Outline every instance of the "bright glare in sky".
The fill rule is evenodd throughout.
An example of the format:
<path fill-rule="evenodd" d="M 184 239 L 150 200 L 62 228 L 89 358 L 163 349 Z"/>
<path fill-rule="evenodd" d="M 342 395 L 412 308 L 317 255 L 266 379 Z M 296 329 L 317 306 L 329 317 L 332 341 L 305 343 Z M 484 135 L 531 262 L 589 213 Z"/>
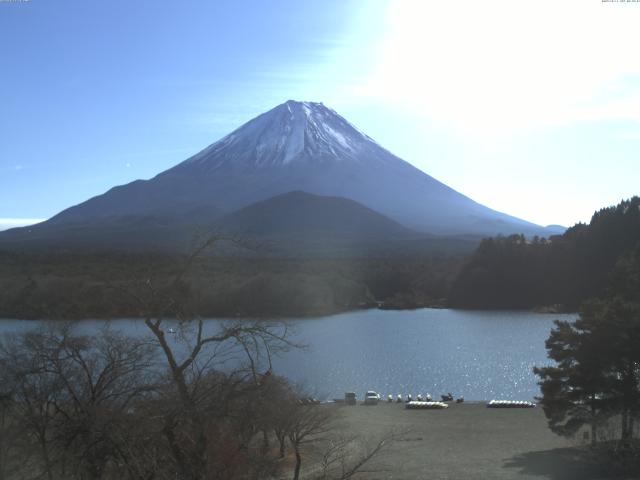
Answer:
<path fill-rule="evenodd" d="M 421 127 L 417 146 L 399 147 L 403 156 L 431 174 L 482 203 L 542 224 L 588 221 L 592 211 L 638 193 L 640 166 L 637 159 L 640 136 L 640 56 L 636 55 L 640 39 L 640 4 L 619 5 L 583 0 L 529 2 L 497 1 L 432 2 L 396 0 L 387 8 L 387 25 L 376 64 L 366 81 L 353 91 L 362 95 L 359 101 L 384 102 L 392 109 L 404 109 Z M 447 140 L 434 140 L 449 161 L 444 162 L 429 150 L 432 136 L 447 136 Z"/>
<path fill-rule="evenodd" d="M 388 13 L 388 27 L 375 71 L 366 86 L 366 93 L 371 96 L 405 104 L 471 135 L 499 135 L 526 128 L 563 126 L 570 123 L 606 120 L 640 120 L 640 94 L 637 83 L 640 69 L 637 52 L 640 36 L 638 11 L 625 12 L 618 7 L 582 0 L 566 1 L 518 2 L 509 1 L 489 2 L 468 1 L 432 2 L 397 0 L 391 4 Z"/>
<path fill-rule="evenodd" d="M 458 191 L 494 209 L 544 225 L 588 221 L 593 211 L 639 193 L 640 105 L 640 3 L 603 2 L 599 0 L 479 1 L 373 0 L 369 2 L 328 1 L 314 6 L 304 2 L 193 2 L 188 8 L 168 3 L 117 1 L 102 4 L 76 1 L 55 2 L 0 3 L 0 53 L 6 65 L 0 92 L 2 141 L 0 145 L 0 227 L 46 217 L 119 184 L 151 177 L 183 160 L 255 116 L 290 98 L 324 102 L 389 150 Z"/>

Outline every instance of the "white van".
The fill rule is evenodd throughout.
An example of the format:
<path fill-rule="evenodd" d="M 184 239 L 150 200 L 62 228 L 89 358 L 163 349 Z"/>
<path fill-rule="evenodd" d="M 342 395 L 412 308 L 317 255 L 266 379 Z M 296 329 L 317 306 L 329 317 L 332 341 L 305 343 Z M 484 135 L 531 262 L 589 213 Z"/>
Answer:
<path fill-rule="evenodd" d="M 377 405 L 380 397 L 375 391 L 367 391 L 365 397 L 364 401 L 365 405 Z"/>

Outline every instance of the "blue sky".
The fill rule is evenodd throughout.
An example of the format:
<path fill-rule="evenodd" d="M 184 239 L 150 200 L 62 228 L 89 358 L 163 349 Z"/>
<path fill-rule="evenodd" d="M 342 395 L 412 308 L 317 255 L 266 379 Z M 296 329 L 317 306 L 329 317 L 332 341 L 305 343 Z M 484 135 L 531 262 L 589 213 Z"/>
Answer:
<path fill-rule="evenodd" d="M 519 2 L 497 0 L 452 2 L 408 0 L 332 1 L 168 1 L 150 0 L 94 2 L 67 0 L 33 0 L 22 2 L 0 2 L 0 228 L 44 218 L 119 184 L 150 177 L 190 156 L 256 115 L 290 98 L 324 102 L 394 153 L 470 197 L 493 208 L 541 224 L 587 222 L 594 210 L 640 193 L 640 54 L 640 3 L 613 3 L 590 0 Z"/>

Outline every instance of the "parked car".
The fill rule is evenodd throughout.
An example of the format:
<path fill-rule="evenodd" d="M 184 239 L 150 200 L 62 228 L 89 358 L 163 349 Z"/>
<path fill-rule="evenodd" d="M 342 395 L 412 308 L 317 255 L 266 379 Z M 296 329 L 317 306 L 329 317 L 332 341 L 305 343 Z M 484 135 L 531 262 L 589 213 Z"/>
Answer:
<path fill-rule="evenodd" d="M 367 391 L 364 401 L 365 405 L 377 405 L 377 404 L 379 400 L 379 395 L 374 391 Z"/>
<path fill-rule="evenodd" d="M 346 392 L 345 395 L 345 403 L 348 405 L 356 405 L 356 394 L 353 392 Z"/>

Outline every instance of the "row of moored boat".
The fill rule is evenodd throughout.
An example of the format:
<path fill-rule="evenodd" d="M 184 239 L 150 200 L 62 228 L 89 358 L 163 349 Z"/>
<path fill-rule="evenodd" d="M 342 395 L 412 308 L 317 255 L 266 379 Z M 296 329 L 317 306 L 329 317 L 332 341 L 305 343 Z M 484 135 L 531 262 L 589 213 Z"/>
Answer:
<path fill-rule="evenodd" d="M 502 400 L 501 400 L 492 400 L 486 404 L 488 408 L 532 408 L 536 406 L 535 403 L 527 401 Z"/>
<path fill-rule="evenodd" d="M 431 401 L 410 401 L 405 404 L 406 409 L 444 409 L 448 408 L 448 404 L 443 402 Z"/>

